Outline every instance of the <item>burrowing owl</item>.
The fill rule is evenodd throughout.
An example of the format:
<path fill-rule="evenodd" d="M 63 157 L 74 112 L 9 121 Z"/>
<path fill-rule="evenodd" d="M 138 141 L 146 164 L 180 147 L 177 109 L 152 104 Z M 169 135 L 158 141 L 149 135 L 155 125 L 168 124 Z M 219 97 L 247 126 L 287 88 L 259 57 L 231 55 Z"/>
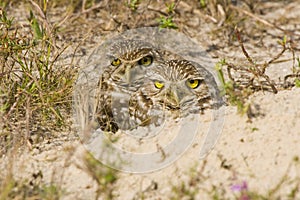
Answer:
<path fill-rule="evenodd" d="M 158 119 L 163 117 L 165 115 L 170 115 L 174 118 L 183 117 L 189 113 L 193 113 L 202 112 L 206 109 L 212 107 L 215 98 L 218 94 L 217 85 L 212 75 L 207 70 L 200 66 L 194 66 L 197 64 L 184 60 L 171 60 L 162 63 L 154 67 L 147 73 L 145 82 L 131 98 L 129 104 L 129 111 L 130 115 L 136 122 L 139 126 L 145 126 L 153 123 L 159 125 L 160 121 Z"/>
<path fill-rule="evenodd" d="M 126 119 L 126 116 L 122 116 L 123 112 L 117 109 L 124 107 L 128 107 L 129 96 L 134 92 L 136 92 L 143 83 L 146 72 L 149 68 L 151 68 L 157 64 L 162 62 L 162 58 L 159 52 L 151 44 L 138 40 L 125 40 L 114 43 L 110 50 L 110 54 L 111 64 L 105 68 L 99 80 L 98 86 L 99 92 L 96 107 L 96 119 L 99 123 L 101 129 L 104 131 L 116 132 L 120 128 L 117 122 L 123 119 Z"/>

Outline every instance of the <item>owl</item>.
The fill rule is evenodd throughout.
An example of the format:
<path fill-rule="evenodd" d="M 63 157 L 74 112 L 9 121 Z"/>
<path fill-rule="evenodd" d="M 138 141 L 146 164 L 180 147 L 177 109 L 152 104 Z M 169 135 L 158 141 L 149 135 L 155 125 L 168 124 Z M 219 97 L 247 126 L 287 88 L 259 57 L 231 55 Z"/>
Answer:
<path fill-rule="evenodd" d="M 185 116 L 190 113 L 203 113 L 205 109 L 211 108 L 216 105 L 216 100 L 219 94 L 217 85 L 212 75 L 206 69 L 195 63 L 190 62 L 186 60 L 169 60 L 171 61 L 166 61 L 154 67 L 149 71 L 147 73 L 143 84 L 138 91 L 133 94 L 129 102 L 129 113 L 131 118 L 140 126 L 146 126 L 150 124 L 160 125 L 164 119 L 164 117 L 170 117 L 177 119 Z"/>
<path fill-rule="evenodd" d="M 111 47 L 108 56 L 111 63 L 103 71 L 99 79 L 98 85 L 97 104 L 96 102 L 95 116 L 96 120 L 103 131 L 116 133 L 119 128 L 126 129 L 126 119 L 128 119 L 127 112 L 122 112 L 123 108 L 128 108 L 128 102 L 131 94 L 137 91 L 143 83 L 146 72 L 154 66 L 163 61 L 162 57 L 159 51 L 150 44 L 146 42 L 138 40 L 125 40 L 114 43 Z"/>

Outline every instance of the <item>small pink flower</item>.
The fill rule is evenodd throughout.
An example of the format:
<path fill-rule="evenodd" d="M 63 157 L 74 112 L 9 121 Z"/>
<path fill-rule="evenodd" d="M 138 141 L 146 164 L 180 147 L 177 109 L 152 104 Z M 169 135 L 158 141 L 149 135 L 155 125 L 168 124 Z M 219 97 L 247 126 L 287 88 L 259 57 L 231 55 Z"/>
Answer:
<path fill-rule="evenodd" d="M 238 200 L 250 200 L 250 198 L 247 192 L 248 192 L 248 186 L 246 181 L 244 181 L 240 184 L 236 184 L 231 186 L 231 190 L 235 192 L 239 192 L 240 194 L 238 198 Z"/>
<path fill-rule="evenodd" d="M 248 190 L 248 186 L 246 181 L 243 181 L 242 184 L 236 184 L 231 186 L 231 190 L 235 192 L 239 192 L 246 191 Z"/>

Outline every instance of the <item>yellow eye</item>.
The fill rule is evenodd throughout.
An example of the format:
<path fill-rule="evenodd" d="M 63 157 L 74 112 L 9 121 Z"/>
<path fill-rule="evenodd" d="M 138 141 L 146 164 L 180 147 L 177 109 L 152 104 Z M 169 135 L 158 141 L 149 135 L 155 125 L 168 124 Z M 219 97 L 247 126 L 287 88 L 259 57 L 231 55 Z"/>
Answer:
<path fill-rule="evenodd" d="M 115 59 L 111 62 L 111 65 L 115 66 L 119 66 L 121 64 L 121 60 L 117 58 Z"/>
<path fill-rule="evenodd" d="M 151 56 L 146 56 L 144 57 L 138 61 L 138 64 L 146 66 L 150 66 L 148 65 L 152 64 L 153 60 L 153 57 Z"/>
<path fill-rule="evenodd" d="M 192 88 L 193 89 L 197 88 L 199 85 L 200 81 L 196 79 L 189 79 L 191 80 L 187 80 L 187 83 L 188 87 Z"/>
<path fill-rule="evenodd" d="M 157 89 L 160 89 L 164 87 L 164 83 L 157 81 L 155 81 L 154 84 Z"/>

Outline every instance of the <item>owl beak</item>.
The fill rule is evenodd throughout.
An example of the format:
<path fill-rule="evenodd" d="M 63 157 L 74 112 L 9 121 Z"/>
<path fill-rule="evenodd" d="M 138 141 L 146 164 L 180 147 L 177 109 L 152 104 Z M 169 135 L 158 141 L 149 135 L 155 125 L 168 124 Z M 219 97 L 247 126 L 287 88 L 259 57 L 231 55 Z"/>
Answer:
<path fill-rule="evenodd" d="M 125 69 L 125 75 L 124 73 L 125 79 L 125 81 L 128 83 L 132 82 L 131 81 L 131 76 L 130 72 L 131 66 L 129 65 L 127 65 Z"/>
<path fill-rule="evenodd" d="M 177 93 L 175 89 L 171 89 L 168 94 L 168 99 L 170 104 L 174 107 L 178 107 L 180 104 L 180 100 Z"/>

